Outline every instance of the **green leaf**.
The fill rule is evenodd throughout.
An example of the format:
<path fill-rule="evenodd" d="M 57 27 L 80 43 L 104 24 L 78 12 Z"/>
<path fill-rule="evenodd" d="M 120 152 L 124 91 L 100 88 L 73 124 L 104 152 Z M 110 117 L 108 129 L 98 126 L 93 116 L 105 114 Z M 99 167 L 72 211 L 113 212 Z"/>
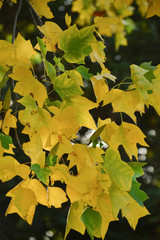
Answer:
<path fill-rule="evenodd" d="M 54 82 L 54 80 L 56 76 L 56 70 L 54 66 L 49 62 L 46 60 L 45 59 L 44 65 L 45 63 L 45 67 L 47 74 L 51 80 L 52 82 L 53 84 Z"/>
<path fill-rule="evenodd" d="M 9 75 L 12 71 L 11 68 L 5 67 L 7 66 L 1 66 L 0 64 L 0 89 L 1 89 L 5 86 L 6 82 L 9 80 L 8 73 Z"/>
<path fill-rule="evenodd" d="M 83 93 L 82 89 L 78 85 L 73 79 L 69 78 L 68 77 L 66 73 L 64 73 L 59 76 L 55 78 L 54 87 L 55 91 L 59 94 L 62 99 L 64 99 L 70 96 L 75 95 L 82 95 Z"/>
<path fill-rule="evenodd" d="M 9 87 L 8 89 L 5 96 L 3 103 L 2 111 L 7 111 L 9 108 L 11 100 L 11 91 Z"/>
<path fill-rule="evenodd" d="M 31 164 L 30 169 L 36 173 L 36 176 L 41 170 L 41 168 L 39 164 L 36 163 L 32 165 Z"/>
<path fill-rule="evenodd" d="M 88 73 L 89 69 L 90 68 L 87 68 L 81 65 L 82 66 L 78 66 L 76 69 L 81 75 L 84 79 L 89 80 L 91 79 L 89 78 L 93 76 L 93 74 Z"/>
<path fill-rule="evenodd" d="M 57 164 L 58 156 L 57 155 L 53 156 L 52 155 L 48 155 L 46 159 L 46 165 L 49 166 L 55 166 L 56 162 Z"/>
<path fill-rule="evenodd" d="M 34 164 L 30 166 L 31 170 L 35 172 L 39 180 L 41 180 L 43 183 L 48 184 L 49 182 L 49 178 L 48 178 L 51 172 L 52 171 L 48 168 L 47 167 L 41 168 L 39 164 Z"/>
<path fill-rule="evenodd" d="M 66 61 L 73 63 L 77 63 L 84 60 L 85 56 L 87 56 L 90 52 L 90 44 L 96 41 L 96 39 L 93 34 L 95 27 L 93 26 L 86 27 L 80 30 L 79 31 L 75 24 L 73 26 L 68 29 L 64 31 L 60 38 L 60 45 L 63 51 L 65 52 L 64 57 Z"/>
<path fill-rule="evenodd" d="M 90 138 L 90 142 L 91 142 L 97 139 L 100 135 L 106 125 L 105 123 L 104 125 L 100 127 L 94 132 Z"/>
<path fill-rule="evenodd" d="M 47 74 L 50 78 L 53 83 L 54 83 L 54 79 L 56 75 L 56 71 L 54 66 L 48 61 L 46 59 L 47 50 L 46 45 L 43 41 L 43 40 L 38 37 L 37 36 L 38 43 L 40 47 L 41 52 L 43 57 L 45 67 Z"/>
<path fill-rule="evenodd" d="M 131 189 L 132 183 L 132 178 L 134 174 L 134 172 L 132 169 L 126 162 L 122 161 L 118 152 L 110 148 L 108 149 L 107 149 L 104 160 L 104 167 L 107 171 L 113 184 L 114 184 L 120 189 L 124 191 L 128 191 Z"/>
<path fill-rule="evenodd" d="M 143 168 L 142 167 L 147 163 L 135 162 L 129 162 L 128 165 L 133 169 L 134 173 L 133 178 L 131 179 L 136 180 L 136 178 L 137 178 L 143 175 L 144 173 Z"/>
<path fill-rule="evenodd" d="M 42 171 L 38 173 L 37 176 L 39 179 L 40 180 L 44 183 L 47 184 L 49 183 L 49 176 L 51 173 L 52 172 L 49 168 L 45 167 L 40 170 Z"/>
<path fill-rule="evenodd" d="M 130 191 L 129 192 L 129 193 L 136 201 L 138 203 L 143 207 L 144 206 L 143 202 L 148 198 L 147 194 L 143 191 L 139 189 L 139 188 L 141 184 L 136 181 L 133 180 L 132 182 L 132 186 Z"/>
<path fill-rule="evenodd" d="M 57 58 L 56 55 L 53 59 L 56 65 L 60 62 L 60 58 Z"/>
<path fill-rule="evenodd" d="M 36 104 L 34 100 L 30 95 L 27 95 L 25 96 L 19 100 L 17 101 L 19 102 L 24 106 L 30 108 L 28 109 L 36 108 Z"/>
<path fill-rule="evenodd" d="M 59 146 L 59 141 L 52 149 L 50 153 L 52 156 L 55 156 L 57 153 Z"/>
<path fill-rule="evenodd" d="M 11 136 L 2 134 L 0 132 L 0 138 L 2 147 L 8 150 L 9 148 L 9 144 L 12 144 L 12 140 Z"/>
<path fill-rule="evenodd" d="M 141 92 L 143 95 L 143 91 L 146 90 L 152 90 L 153 86 L 153 84 L 146 78 L 146 74 L 149 73 L 149 70 L 147 70 L 134 64 L 133 63 L 130 67 L 131 71 L 131 78 L 135 84 L 138 89 L 142 91 Z"/>
<path fill-rule="evenodd" d="M 53 106 L 55 106 L 59 108 L 60 107 L 62 102 L 58 100 L 52 101 L 51 101 L 48 99 L 47 98 L 45 102 L 48 107 Z"/>
<path fill-rule="evenodd" d="M 139 66 L 142 68 L 146 70 L 148 70 L 148 72 L 143 75 L 148 79 L 149 82 L 152 82 L 152 79 L 156 78 L 155 77 L 154 73 L 152 72 L 157 68 L 155 66 L 151 66 L 151 62 L 146 62 L 144 63 L 143 63 Z"/>
<path fill-rule="evenodd" d="M 96 237 L 101 237 L 101 232 L 102 218 L 99 212 L 96 211 L 91 208 L 86 208 L 86 210 L 82 213 L 81 218 L 82 221 L 85 225 L 89 235 L 90 235 L 91 239 L 94 239 L 94 235 Z"/>
<path fill-rule="evenodd" d="M 44 61 L 46 58 L 47 50 L 46 45 L 43 40 L 38 37 L 37 36 L 38 43 L 42 54 Z"/>

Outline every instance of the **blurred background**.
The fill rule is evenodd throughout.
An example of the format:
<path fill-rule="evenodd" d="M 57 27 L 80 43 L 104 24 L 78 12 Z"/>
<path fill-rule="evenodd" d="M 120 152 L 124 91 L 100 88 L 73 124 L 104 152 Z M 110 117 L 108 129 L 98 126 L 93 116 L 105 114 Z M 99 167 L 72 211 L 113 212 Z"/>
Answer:
<path fill-rule="evenodd" d="M 146 140 L 151 148 L 138 147 L 139 161 L 146 162 L 144 169 L 145 174 L 139 180 L 142 184 L 141 189 L 145 191 L 150 198 L 144 203 L 151 214 L 139 220 L 136 231 L 133 231 L 127 222 L 127 220 L 120 217 L 120 221 L 110 223 L 109 229 L 105 238 L 107 240 L 158 240 L 160 239 L 160 153 L 160 118 L 153 108 L 148 108 L 144 116 L 137 115 L 138 119 L 138 124 L 143 132 L 147 136 Z M 133 28 L 126 37 L 128 41 L 128 46 L 119 46 L 119 50 L 115 51 L 115 36 L 108 37 L 104 36 L 105 43 L 106 47 L 105 51 L 107 60 L 105 65 L 117 79 L 117 83 L 122 81 L 125 77 L 130 76 L 130 72 L 129 65 L 134 64 L 139 65 L 144 62 L 152 61 L 153 66 L 160 64 L 160 19 L 155 16 L 148 19 L 143 18 L 137 9 L 137 5 L 133 5 L 135 9 L 134 15 L 130 17 L 134 24 Z M 64 235 L 66 221 L 69 204 L 64 204 L 62 209 L 57 209 L 53 208 L 49 209 L 41 205 L 37 206 L 36 213 L 31 227 L 16 214 L 9 215 L 5 218 L 5 212 L 9 203 L 10 199 L 4 196 L 8 191 L 17 184 L 18 178 L 13 178 L 15 179 L 5 183 L 0 183 L 0 240 L 62 240 Z M 12 35 L 13 21 L 18 6 L 9 1 L 5 1 L 0 11 L 0 39 L 4 39 L 11 41 Z M 26 39 L 31 39 L 34 46 L 36 42 L 36 36 L 40 34 L 35 26 L 27 5 L 24 0 L 18 20 L 17 29 Z M 54 20 L 63 30 L 67 28 L 64 19 L 66 13 L 72 16 L 72 23 L 78 18 L 78 12 L 71 12 L 73 1 L 69 0 L 57 0 L 59 1 L 50 2 L 49 5 L 54 15 Z M 87 233 L 83 236 L 72 230 L 66 240 L 75 240 L 90 239 Z M 87 83 L 85 93 L 90 100 L 95 100 L 91 84 Z M 101 108 L 97 111 L 92 112 L 94 118 L 107 116 L 106 109 Z M 86 59 L 89 71 L 93 73 L 95 68 L 99 70 L 99 65 L 91 63 L 89 59 Z M 24 160 L 25 156 L 19 148 L 16 152 L 16 158 Z M 104 14 L 102 10 L 95 13 L 99 16 Z M 5 92 L 5 87 L 1 92 L 2 96 Z M 90 4 L 95 2 L 86 0 Z M 41 67 L 37 71 L 41 73 Z M 45 22 L 45 18 L 41 18 Z"/>

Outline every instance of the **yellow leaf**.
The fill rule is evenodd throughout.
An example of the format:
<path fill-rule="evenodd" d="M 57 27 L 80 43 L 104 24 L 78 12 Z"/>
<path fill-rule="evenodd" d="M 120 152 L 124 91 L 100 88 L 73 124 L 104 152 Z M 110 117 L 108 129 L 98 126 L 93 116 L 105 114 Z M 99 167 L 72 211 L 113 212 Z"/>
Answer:
<path fill-rule="evenodd" d="M 100 65 L 102 69 L 105 68 L 104 63 L 106 60 L 104 49 L 105 47 L 104 43 L 101 41 L 96 41 L 98 42 L 91 43 L 92 50 L 92 54 L 91 52 L 90 57 L 92 62 L 96 62 L 97 61 Z"/>
<path fill-rule="evenodd" d="M 66 71 L 67 75 L 77 83 L 77 85 L 82 86 L 84 86 L 82 77 L 80 73 L 78 71 L 74 70 L 68 70 L 70 71 Z"/>
<path fill-rule="evenodd" d="M 53 133 L 57 133 L 59 135 L 65 135 L 68 139 L 72 138 L 72 136 L 76 134 L 79 129 L 79 125 L 77 120 L 76 117 L 77 113 L 77 109 L 75 107 L 69 106 L 60 111 L 54 115 L 51 121 L 51 128 Z"/>
<path fill-rule="evenodd" d="M 64 236 L 65 240 L 70 230 L 71 229 L 72 229 L 81 233 L 82 234 L 86 233 L 85 232 L 85 226 L 83 222 L 82 222 L 80 218 L 83 212 L 84 208 L 84 203 L 81 199 L 81 201 L 76 202 L 71 205 L 68 213 L 67 222 L 65 233 L 65 238 Z"/>
<path fill-rule="evenodd" d="M 142 132 L 136 125 L 125 122 L 124 122 L 119 126 L 113 122 L 111 123 L 106 125 L 100 136 L 101 136 L 104 141 L 112 148 L 116 150 L 118 149 L 119 145 L 122 145 L 124 148 L 130 159 L 132 159 L 132 156 L 135 156 L 137 160 L 138 156 L 137 143 L 144 146 L 148 146 L 144 140 L 145 136 Z"/>
<path fill-rule="evenodd" d="M 49 206 L 54 206 L 56 208 L 60 208 L 62 203 L 67 202 L 65 201 L 69 201 L 68 200 L 65 193 L 61 188 L 55 187 L 49 187 L 48 190 L 48 198 Z"/>
<path fill-rule="evenodd" d="M 10 128 L 16 128 L 17 126 L 16 127 L 17 120 L 15 116 L 11 114 L 12 109 L 10 109 L 6 112 L 5 116 L 2 126 L 2 131 L 7 135 L 9 135 Z"/>
<path fill-rule="evenodd" d="M 19 186 L 24 188 L 31 189 L 34 193 L 36 197 L 38 203 L 42 204 L 43 205 L 48 206 L 48 195 L 47 191 L 40 181 L 39 181 L 36 179 L 29 179 L 26 181 L 22 181 L 19 185 Z"/>
<path fill-rule="evenodd" d="M 47 47 L 47 50 L 50 51 L 55 52 L 56 49 L 55 46 L 59 40 L 61 35 L 63 32 L 62 30 L 56 23 L 52 22 L 45 22 L 44 26 L 38 27 L 42 33 L 46 36 L 43 39 Z"/>
<path fill-rule="evenodd" d="M 70 153 L 72 150 L 72 145 L 70 141 L 64 136 L 62 135 L 63 136 L 58 136 L 59 147 L 58 148 L 57 154 L 60 159 L 63 155 L 64 154 Z"/>
<path fill-rule="evenodd" d="M 91 20 L 92 17 L 94 12 L 96 9 L 96 8 L 92 2 L 92 1 L 88 0 L 90 1 L 85 2 L 85 5 L 83 1 L 79 0 L 75 0 L 74 2 L 73 0 L 72 10 L 73 12 L 77 12 L 80 13 L 80 14 L 76 22 L 77 22 L 77 24 L 81 26 L 90 24 Z"/>
<path fill-rule="evenodd" d="M 98 104 L 91 101 L 84 97 L 78 95 L 76 96 L 72 96 L 65 102 L 64 100 L 64 105 L 63 103 L 62 108 L 66 107 L 67 106 L 72 106 L 77 110 L 76 117 L 78 121 L 80 127 L 83 126 L 87 127 L 88 128 L 94 129 L 96 130 L 97 128 L 93 119 L 89 112 L 89 110 L 93 109 L 94 108 L 98 107 Z"/>
<path fill-rule="evenodd" d="M 143 17 L 146 15 L 148 7 L 148 2 L 145 0 L 136 0 L 136 4 L 138 5 L 138 9 L 142 16 Z"/>
<path fill-rule="evenodd" d="M 41 168 L 43 168 L 45 164 L 45 152 L 43 151 L 42 142 L 41 138 L 39 134 L 34 134 L 31 138 L 29 142 L 25 143 L 23 143 L 23 149 L 26 155 L 30 156 L 31 160 L 31 165 L 36 163 L 40 165 Z"/>
<path fill-rule="evenodd" d="M 89 187 L 89 189 L 86 188 L 86 184 L 84 182 L 77 178 L 75 178 L 75 182 L 72 187 L 69 182 L 67 185 L 67 189 L 66 187 L 67 193 L 67 194 L 71 202 L 72 203 L 83 199 L 84 202 L 91 206 L 95 208 L 97 204 L 98 199 L 101 194 L 103 191 L 103 189 L 98 182 L 94 182 L 94 184 Z M 81 188 L 80 189 L 80 184 L 82 184 Z M 70 178 L 69 180 L 71 180 Z"/>
<path fill-rule="evenodd" d="M 0 53 L 1 51 L 0 60 L 0 65 L 6 65 L 11 66 L 15 64 L 15 46 L 12 44 L 4 40 L 0 40 Z"/>
<path fill-rule="evenodd" d="M 94 186 L 96 184 L 98 175 L 98 170 L 94 168 L 87 167 L 83 167 L 78 173 L 79 174 L 75 176 L 69 175 L 67 180 L 67 184 L 79 193 L 82 194 L 89 192 Z"/>
<path fill-rule="evenodd" d="M 42 84 L 37 80 L 35 79 L 30 70 L 22 68 L 14 68 L 12 74 L 8 75 L 12 78 L 17 81 L 16 85 L 14 89 L 14 92 L 16 92 L 22 96 L 28 95 L 32 93 L 33 97 L 34 97 L 35 101 L 37 101 L 39 106 L 42 107 L 45 100 L 48 96 L 47 95 L 47 91 L 43 84 Z"/>
<path fill-rule="evenodd" d="M 67 177 L 69 173 L 68 172 L 69 170 L 67 166 L 66 165 L 57 163 L 54 167 L 50 167 L 51 171 L 52 169 L 51 182 L 53 186 L 54 182 L 54 181 L 58 181 L 65 182 L 67 181 Z"/>
<path fill-rule="evenodd" d="M 48 3 L 48 2 L 52 1 L 56 1 L 54 0 L 37 0 L 39 1 L 35 0 L 29 0 L 31 4 L 40 17 L 44 16 L 45 17 L 49 19 L 54 17 L 53 16 L 53 15 L 49 8 Z"/>
<path fill-rule="evenodd" d="M 151 93 L 153 94 L 149 94 L 148 99 L 149 97 L 149 105 L 153 106 L 155 110 L 156 110 L 159 115 L 160 115 L 160 103 L 159 105 L 160 101 L 160 95 L 155 93 Z"/>
<path fill-rule="evenodd" d="M 28 127 L 27 130 L 28 130 L 27 134 L 31 135 L 36 132 L 43 126 L 45 126 L 48 130 L 50 126 L 50 123 L 51 117 L 49 113 L 49 112 L 44 109 L 37 106 L 35 102 L 31 96 L 26 96 L 21 99 L 18 101 L 26 107 L 25 110 L 20 110 L 19 113 L 19 120 L 22 124 L 27 126 Z"/>
<path fill-rule="evenodd" d="M 149 214 L 149 213 L 146 208 L 141 206 L 126 192 L 113 187 L 111 190 L 110 195 L 112 206 L 112 208 L 113 214 L 116 218 L 120 209 L 122 210 L 122 216 L 125 216 L 127 219 L 130 225 L 133 229 L 135 229 L 139 219 L 140 218 Z"/>
<path fill-rule="evenodd" d="M 99 162 L 103 162 L 103 160 L 101 156 L 104 153 L 102 149 L 98 148 L 89 148 L 85 145 L 79 144 L 75 144 L 74 146 L 73 144 L 73 149 L 71 153 L 69 154 L 68 159 L 70 162 L 69 167 L 72 168 L 75 164 L 77 167 L 78 172 L 81 169 L 85 166 L 93 168 L 95 168 Z"/>
<path fill-rule="evenodd" d="M 118 31 L 120 32 L 117 31 L 115 35 L 115 47 L 116 51 L 118 51 L 120 46 L 127 46 L 128 42 L 127 44 L 127 38 L 125 37 L 126 33 L 123 31 Z"/>
<path fill-rule="evenodd" d="M 66 187 L 66 191 L 68 196 L 71 203 L 73 203 L 82 199 L 84 200 L 84 194 L 81 194 L 79 193 L 70 186 L 68 184 Z"/>
<path fill-rule="evenodd" d="M 102 238 L 103 240 L 108 229 L 109 223 L 112 221 L 114 221 L 118 219 L 113 217 L 111 202 L 109 195 L 105 193 L 102 193 L 99 197 L 97 203 L 97 205 L 95 209 L 96 210 L 101 214 L 102 219 L 102 223 L 101 232 Z"/>
<path fill-rule="evenodd" d="M 35 50 L 34 50 L 30 41 L 28 40 L 26 41 L 19 33 L 14 44 L 15 48 L 15 60 L 14 65 L 16 65 L 16 67 L 23 67 L 23 68 L 27 67 L 31 67 L 31 63 L 30 60 L 32 56 L 36 54 Z M 7 56 L 10 57 L 10 55 Z"/>
<path fill-rule="evenodd" d="M 98 29 L 98 30 L 101 35 L 105 35 L 109 37 L 111 37 L 114 32 L 115 34 L 115 32 L 117 28 L 120 23 L 120 22 L 119 18 L 115 17 L 95 17 L 94 20 L 95 24 Z"/>
<path fill-rule="evenodd" d="M 66 13 L 65 18 L 66 26 L 67 24 L 68 28 L 71 26 L 71 20 L 72 22 L 71 16 L 68 15 L 68 13 Z"/>
<path fill-rule="evenodd" d="M 0 157 L 0 178 L 2 182 L 8 181 L 9 180 L 18 175 L 19 176 L 24 179 L 26 179 L 28 176 L 30 172 L 30 168 L 27 166 L 23 164 L 20 164 L 17 160 L 10 156 Z"/>
<path fill-rule="evenodd" d="M 138 159 L 138 156 L 137 143 L 144 146 L 148 146 L 144 140 L 145 136 L 146 137 L 140 129 L 135 125 L 125 122 L 123 122 L 119 128 L 117 130 L 115 136 L 111 137 L 112 147 L 114 144 L 114 148 L 118 148 L 119 145 L 122 145 L 124 148 L 130 159 L 134 156 Z M 114 140 L 116 142 L 113 144 Z M 117 138 L 117 142 L 116 140 Z"/>
<path fill-rule="evenodd" d="M 160 17 L 160 1 L 158 0 L 147 0 L 148 4 L 148 9 L 146 18 L 152 17 L 152 16 L 156 15 Z"/>
<path fill-rule="evenodd" d="M 93 77 L 89 78 L 91 79 L 94 90 L 95 95 L 97 99 L 97 103 L 100 103 L 101 102 L 108 91 L 109 89 L 106 83 L 106 81 L 103 77 L 103 75 L 101 79 L 96 79 L 94 75 Z"/>
<path fill-rule="evenodd" d="M 32 223 L 35 210 L 37 203 L 36 197 L 33 191 L 29 189 L 20 187 L 16 187 L 8 192 L 6 195 L 7 196 L 12 198 L 11 202 L 10 203 L 6 212 L 6 215 L 13 213 L 17 213 L 18 214 L 31 225 Z"/>
<path fill-rule="evenodd" d="M 128 6 L 132 4 L 134 0 L 126 0 L 126 2 Z"/>
<path fill-rule="evenodd" d="M 137 90 L 129 91 L 126 92 L 119 89 L 112 89 L 106 94 L 104 98 L 103 105 L 106 105 L 110 103 L 112 104 L 113 110 L 115 112 L 123 112 L 127 114 L 136 122 L 136 119 L 135 112 L 138 111 L 141 113 L 144 113 L 144 104 L 141 100 L 141 99 Z M 126 100 L 127 98 L 127 102 Z"/>

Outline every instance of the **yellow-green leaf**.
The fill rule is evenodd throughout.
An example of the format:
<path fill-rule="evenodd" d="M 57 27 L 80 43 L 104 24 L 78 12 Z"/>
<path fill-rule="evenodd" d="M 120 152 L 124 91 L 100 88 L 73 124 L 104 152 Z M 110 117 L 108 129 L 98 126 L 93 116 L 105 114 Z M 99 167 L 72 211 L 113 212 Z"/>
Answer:
<path fill-rule="evenodd" d="M 129 191 L 131 188 L 132 182 L 132 178 L 134 174 L 134 172 L 132 169 L 126 162 L 122 161 L 118 152 L 110 148 L 108 149 L 107 150 L 105 156 L 104 167 L 107 171 L 111 179 L 112 183 L 113 184 L 117 186 L 117 188 L 118 188 L 124 191 Z"/>
<path fill-rule="evenodd" d="M 83 61 L 85 56 L 87 56 L 90 52 L 91 54 L 92 49 L 90 45 L 92 44 L 90 43 L 96 42 L 96 39 L 93 34 L 95 27 L 93 26 L 86 27 L 80 30 L 79 31 L 75 24 L 73 26 L 68 29 L 64 31 L 60 38 L 60 46 L 64 52 L 65 52 L 64 57 L 68 62 L 76 63 L 77 62 Z"/>

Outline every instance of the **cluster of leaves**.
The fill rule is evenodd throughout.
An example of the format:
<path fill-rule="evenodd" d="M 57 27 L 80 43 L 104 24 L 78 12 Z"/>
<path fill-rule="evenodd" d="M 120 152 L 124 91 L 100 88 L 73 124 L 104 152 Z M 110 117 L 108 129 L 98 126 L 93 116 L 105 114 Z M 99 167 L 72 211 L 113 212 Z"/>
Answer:
<path fill-rule="evenodd" d="M 139 218 L 149 214 L 143 203 L 147 199 L 147 195 L 141 190 L 137 178 L 143 175 L 143 164 L 132 160 L 138 156 L 137 144 L 148 146 L 145 140 L 145 136 L 136 124 L 136 117 L 135 112 L 144 113 L 146 106 L 152 105 L 160 115 L 160 65 L 154 66 L 147 62 L 138 66 L 134 64 L 130 66 L 131 74 L 129 82 L 123 81 L 109 90 L 108 81 L 116 82 L 116 77 L 112 75 L 105 66 L 104 42 L 99 33 L 100 29 L 106 29 L 106 19 L 113 22 L 112 16 L 102 18 L 95 18 L 95 23 L 79 30 L 75 24 L 71 25 L 71 17 L 66 14 L 65 18 L 67 29 L 63 31 L 54 21 L 46 21 L 43 25 L 38 27 L 43 34 L 43 38 L 37 38 L 37 44 L 34 48 L 30 41 L 26 41 L 19 33 L 13 43 L 0 39 L 0 48 L 1 54 L 0 59 L 1 71 L 0 88 L 8 87 L 5 97 L 0 103 L 0 110 L 3 117 L 0 121 L 1 130 L 0 139 L 0 178 L 2 182 L 8 181 L 18 175 L 23 180 L 5 195 L 12 198 L 5 214 L 16 213 L 30 224 L 32 224 L 36 206 L 40 204 L 50 207 L 60 208 L 64 202 L 70 201 L 71 206 L 68 215 L 65 235 L 65 239 L 71 228 L 83 234 L 87 230 L 91 238 L 98 237 L 104 239 L 109 223 L 118 219 L 119 210 L 134 230 Z M 95 122 L 89 110 L 109 104 L 113 105 L 113 111 L 119 113 L 121 117 L 121 123 L 119 124 L 109 118 Z M 29 163 L 20 163 L 14 156 L 14 146 L 10 136 L 11 128 L 15 128 L 16 138 L 24 153 L 29 157 Z M 39 15 L 49 18 L 53 18 L 46 1 L 31 0 L 30 5 L 35 8 Z M 42 63 L 44 67 L 44 75 L 41 82 L 36 75 L 33 64 L 38 53 L 41 53 Z M 88 139 L 88 143 L 78 143 L 77 136 L 81 127 L 95 130 L 94 134 Z M 94 75 L 88 72 L 85 62 L 86 57 L 90 57 L 93 63 L 98 62 L 101 68 L 101 72 Z M 83 96 L 85 88 L 84 81 L 91 81 L 95 95 L 96 103 Z M 23 126 L 22 134 L 28 135 L 29 141 L 20 144 L 21 137 L 17 135 L 17 123 Z M 122 160 L 118 146 L 122 146 L 131 161 Z M 130 11 L 127 6 L 133 1 L 115 0 L 114 4 L 125 6 Z M 123 118 L 124 113 L 132 119 L 132 123 L 125 122 Z M 151 15 L 157 14 L 156 9 L 149 5 L 148 12 L 153 11 Z M 147 0 L 156 7 L 157 0 Z M 48 61 L 48 52 L 52 53 L 52 61 Z M 120 88 L 124 83 L 128 86 L 125 91 Z M 56 93 L 57 98 L 51 100 L 52 92 Z M 102 7 L 105 1 L 95 1 Z M 102 148 L 104 142 L 108 145 L 107 149 Z M 73 8 L 81 2 L 74 1 Z M 52 88 L 51 92 L 47 92 L 48 85 Z M 97 145 L 97 138 L 102 143 Z M 110 6 L 106 5 L 109 13 Z"/>
<path fill-rule="evenodd" d="M 135 25 L 134 21 L 130 18 L 134 13 L 136 6 L 137 6 L 140 13 L 142 17 L 146 17 L 148 18 L 156 15 L 160 16 L 160 9 L 159 2 L 154 0 L 97 0 L 76 0 L 73 2 L 72 11 L 74 12 L 78 12 L 78 17 L 76 21 L 78 25 L 82 26 L 86 25 L 90 25 L 93 20 L 97 28 L 99 33 L 108 37 L 115 35 L 115 47 L 117 51 L 121 45 L 127 46 L 127 41 L 126 34 L 130 33 L 135 29 Z"/>

